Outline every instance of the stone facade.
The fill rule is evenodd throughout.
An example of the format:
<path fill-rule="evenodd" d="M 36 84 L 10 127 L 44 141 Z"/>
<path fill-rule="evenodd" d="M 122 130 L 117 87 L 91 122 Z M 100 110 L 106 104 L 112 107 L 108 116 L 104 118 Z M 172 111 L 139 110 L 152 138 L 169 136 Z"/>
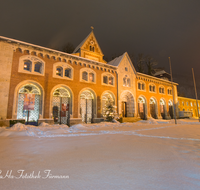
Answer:
<path fill-rule="evenodd" d="M 172 110 L 173 103 L 171 82 L 161 79 L 136 72 L 127 52 L 107 64 L 103 58 L 103 54 L 100 48 L 93 31 L 92 31 L 75 50 L 72 54 L 66 53 L 3 37 L 0 37 L 0 64 L 2 68 L 0 72 L 1 88 L 0 95 L 1 99 L 0 114 L 1 123 L 6 123 L 5 120 L 13 120 L 30 118 L 31 121 L 40 123 L 43 121 L 50 123 L 63 123 L 71 125 L 84 122 L 101 122 L 103 119 L 103 108 L 108 97 L 112 99 L 116 107 L 117 114 L 126 117 L 140 117 L 144 119 L 148 117 L 161 118 L 170 118 L 170 109 Z M 178 102 L 177 95 L 176 83 L 173 83 L 175 98 L 175 105 Z M 31 108 L 26 107 L 27 102 L 31 103 L 35 106 Z M 149 86 L 154 86 L 153 91 Z M 138 86 L 141 82 L 141 87 Z"/>

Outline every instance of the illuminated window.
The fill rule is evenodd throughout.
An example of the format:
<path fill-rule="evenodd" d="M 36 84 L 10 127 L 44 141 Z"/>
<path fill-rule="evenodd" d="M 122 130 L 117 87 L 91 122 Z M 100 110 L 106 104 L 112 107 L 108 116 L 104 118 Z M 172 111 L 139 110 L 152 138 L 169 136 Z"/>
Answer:
<path fill-rule="evenodd" d="M 192 102 L 191 101 L 190 105 L 193 106 Z"/>
<path fill-rule="evenodd" d="M 189 104 L 190 103 L 186 102 L 186 105 L 189 106 Z"/>
<path fill-rule="evenodd" d="M 184 102 L 182 102 L 183 107 L 184 106 Z"/>
<path fill-rule="evenodd" d="M 91 83 L 95 83 L 96 81 L 96 76 L 95 72 L 91 69 L 87 68 L 82 68 L 80 71 L 80 77 L 81 75 L 80 81 L 82 81 Z"/>
<path fill-rule="evenodd" d="M 61 76 L 62 78 L 63 74 L 63 68 L 61 67 L 57 67 L 56 70 L 56 75 Z"/>
<path fill-rule="evenodd" d="M 18 72 L 29 74 L 38 75 L 42 76 L 41 75 L 45 76 L 44 75 L 45 71 L 45 62 L 43 60 L 36 56 L 32 55 L 24 55 L 19 58 Z"/>
<path fill-rule="evenodd" d="M 90 82 L 94 82 L 94 74 L 93 73 L 89 73 L 89 80 Z"/>
<path fill-rule="evenodd" d="M 24 70 L 32 72 L 31 71 L 32 67 L 31 69 L 32 63 L 32 62 L 28 60 L 25 60 L 24 63 Z"/>
<path fill-rule="evenodd" d="M 109 84 L 112 85 L 113 85 L 113 77 L 109 77 Z"/>
<path fill-rule="evenodd" d="M 102 80 L 103 84 L 108 85 L 112 85 L 113 87 L 114 83 L 114 76 L 111 74 L 107 73 L 103 73 L 102 76 Z"/>

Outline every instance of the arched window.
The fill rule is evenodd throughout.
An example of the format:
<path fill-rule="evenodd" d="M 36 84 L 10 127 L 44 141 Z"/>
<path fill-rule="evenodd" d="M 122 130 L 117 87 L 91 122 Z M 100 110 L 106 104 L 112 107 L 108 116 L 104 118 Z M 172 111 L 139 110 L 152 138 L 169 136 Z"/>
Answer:
<path fill-rule="evenodd" d="M 39 76 L 43 75 L 44 77 L 45 69 L 45 62 L 43 60 L 36 56 L 32 55 L 24 55 L 20 57 L 19 60 L 18 72 L 30 74 L 37 75 L 41 75 Z"/>
<path fill-rule="evenodd" d="M 62 78 L 63 74 L 63 68 L 61 67 L 57 67 L 56 70 L 56 75 L 61 76 Z"/>
<path fill-rule="evenodd" d="M 56 62 L 58 63 L 54 63 L 53 68 L 53 77 L 57 78 L 61 78 L 62 76 L 62 79 L 73 80 L 73 67 L 67 63 L 63 62 Z"/>
<path fill-rule="evenodd" d="M 114 83 L 114 76 L 112 74 L 108 73 L 103 73 L 102 76 L 102 83 L 106 85 L 112 85 L 113 87 Z"/>
<path fill-rule="evenodd" d="M 126 74 L 125 77 L 123 79 L 123 86 L 130 87 L 130 79 Z"/>
<path fill-rule="evenodd" d="M 85 70 L 82 74 L 82 79 L 86 81 L 88 81 L 88 74 Z"/>
<path fill-rule="evenodd" d="M 128 78 L 127 81 L 127 86 L 130 87 L 131 86 L 130 83 L 130 78 Z"/>
<path fill-rule="evenodd" d="M 89 80 L 90 82 L 94 82 L 94 74 L 93 73 L 89 73 Z"/>
<path fill-rule="evenodd" d="M 151 92 L 155 92 L 155 85 L 151 84 L 150 86 L 149 84 L 149 91 Z"/>
<path fill-rule="evenodd" d="M 32 65 L 32 62 L 28 60 L 25 60 L 24 63 L 24 70 L 29 71 L 31 72 L 32 68 L 31 69 Z"/>
<path fill-rule="evenodd" d="M 164 87 L 159 87 L 159 93 L 164 94 Z"/>
<path fill-rule="evenodd" d="M 168 89 L 167 92 L 168 90 L 168 95 L 172 95 L 172 89 Z"/>
<path fill-rule="evenodd" d="M 145 83 L 141 82 L 138 82 L 138 89 L 141 90 L 145 90 Z"/>
<path fill-rule="evenodd" d="M 35 64 L 34 71 L 40 73 L 42 73 L 42 63 L 38 62 L 36 63 Z"/>
<path fill-rule="evenodd" d="M 112 85 L 113 85 L 113 77 L 109 77 L 109 84 Z"/>
<path fill-rule="evenodd" d="M 126 86 L 126 78 L 123 78 L 123 86 Z"/>
<path fill-rule="evenodd" d="M 67 68 L 66 70 L 65 68 L 65 77 L 72 78 L 72 74 L 70 73 L 72 73 L 71 68 Z"/>
<path fill-rule="evenodd" d="M 82 68 L 80 71 L 80 81 L 85 82 L 91 83 L 95 83 L 96 81 L 96 73 L 94 72 L 95 71 L 89 68 Z"/>

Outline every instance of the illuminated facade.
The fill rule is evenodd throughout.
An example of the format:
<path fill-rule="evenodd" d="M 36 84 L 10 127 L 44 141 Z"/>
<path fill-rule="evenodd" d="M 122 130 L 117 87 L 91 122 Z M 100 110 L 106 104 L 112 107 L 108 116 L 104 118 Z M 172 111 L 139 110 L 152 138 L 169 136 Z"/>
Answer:
<path fill-rule="evenodd" d="M 90 123 L 103 121 L 103 108 L 108 97 L 115 103 L 117 114 L 126 117 L 139 117 L 143 119 L 150 117 L 167 119 L 172 117 L 173 109 L 172 86 L 171 82 L 163 79 L 136 72 L 127 52 L 108 63 L 103 58 L 103 54 L 92 29 L 90 34 L 79 44 L 72 54 L 62 52 L 23 42 L 3 37 L 0 37 L 0 64 L 2 69 L 0 71 L 1 80 L 0 87 L 1 90 L 0 95 L 1 100 L 0 113 L 0 125 L 7 125 L 8 121 L 22 119 L 39 123 L 43 122 L 54 123 L 72 124 L 84 122 Z M 173 87 L 175 95 L 175 104 L 178 104 L 177 89 L 177 83 L 173 83 Z"/>

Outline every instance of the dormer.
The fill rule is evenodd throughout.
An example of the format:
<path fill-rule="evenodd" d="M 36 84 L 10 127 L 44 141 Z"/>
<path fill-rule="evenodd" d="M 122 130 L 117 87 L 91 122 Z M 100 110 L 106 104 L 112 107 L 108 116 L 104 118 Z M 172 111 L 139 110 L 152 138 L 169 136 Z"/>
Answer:
<path fill-rule="evenodd" d="M 106 63 L 105 59 L 104 61 L 103 58 L 104 54 L 103 54 L 99 45 L 94 34 L 93 29 L 95 28 L 91 27 L 92 29 L 92 30 L 88 36 L 76 47 L 73 53 L 75 55 L 92 60 L 104 63 Z"/>

